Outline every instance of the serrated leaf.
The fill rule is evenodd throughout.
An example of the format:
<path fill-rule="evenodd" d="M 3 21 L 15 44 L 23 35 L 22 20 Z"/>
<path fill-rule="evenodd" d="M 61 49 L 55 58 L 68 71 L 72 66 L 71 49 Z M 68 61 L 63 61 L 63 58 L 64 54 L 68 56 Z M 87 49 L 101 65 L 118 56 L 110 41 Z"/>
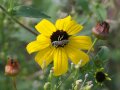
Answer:
<path fill-rule="evenodd" d="M 109 54 L 110 52 L 109 48 L 105 46 L 101 46 L 99 52 L 98 50 L 97 57 L 101 60 L 107 60 L 109 58 Z"/>
<path fill-rule="evenodd" d="M 38 18 L 51 18 L 49 16 L 41 12 L 41 11 L 30 6 L 17 6 L 13 8 L 12 13 L 13 15 L 25 17 Z"/>

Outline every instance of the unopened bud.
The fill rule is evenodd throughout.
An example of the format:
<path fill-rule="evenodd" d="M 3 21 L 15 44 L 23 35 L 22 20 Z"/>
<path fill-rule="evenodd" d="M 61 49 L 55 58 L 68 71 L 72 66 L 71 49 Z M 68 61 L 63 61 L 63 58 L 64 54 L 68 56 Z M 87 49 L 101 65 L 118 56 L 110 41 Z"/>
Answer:
<path fill-rule="evenodd" d="M 20 66 L 17 60 L 14 60 L 9 58 L 7 63 L 5 67 L 5 74 L 9 76 L 14 76 L 18 75 L 18 74 L 20 71 Z"/>
<path fill-rule="evenodd" d="M 51 85 L 50 82 L 46 82 L 44 86 L 44 90 L 50 90 Z"/>
<path fill-rule="evenodd" d="M 80 84 L 82 81 L 82 79 L 78 80 L 76 80 L 76 85 Z"/>
<path fill-rule="evenodd" d="M 91 89 L 93 86 L 93 84 L 89 85 L 86 85 L 83 90 L 91 90 Z"/>
<path fill-rule="evenodd" d="M 81 59 L 75 67 L 77 69 L 79 69 L 81 67 L 82 61 Z"/>
<path fill-rule="evenodd" d="M 76 80 L 76 84 L 74 88 L 74 90 L 79 90 L 81 85 L 82 80 L 80 79 L 81 80 Z"/>
<path fill-rule="evenodd" d="M 48 77 L 49 81 L 51 81 L 53 77 L 53 70 L 51 69 Z"/>
<path fill-rule="evenodd" d="M 88 76 L 88 74 L 85 74 L 85 78 L 89 77 Z"/>
<path fill-rule="evenodd" d="M 87 85 L 91 85 L 92 83 L 92 81 L 88 81 L 87 84 Z"/>
<path fill-rule="evenodd" d="M 106 39 L 108 37 L 110 25 L 109 27 L 109 24 L 105 21 L 101 22 L 98 22 L 95 28 L 94 27 L 92 31 L 94 35 L 99 39 Z"/>
<path fill-rule="evenodd" d="M 74 68 L 74 64 L 72 62 L 71 64 L 71 70 L 75 69 Z"/>

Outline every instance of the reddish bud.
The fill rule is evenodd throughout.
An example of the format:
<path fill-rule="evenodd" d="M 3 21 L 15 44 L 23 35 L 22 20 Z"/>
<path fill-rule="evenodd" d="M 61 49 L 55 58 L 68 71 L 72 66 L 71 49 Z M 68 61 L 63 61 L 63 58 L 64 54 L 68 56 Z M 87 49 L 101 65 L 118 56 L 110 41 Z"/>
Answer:
<path fill-rule="evenodd" d="M 110 25 L 109 27 L 109 24 L 105 21 L 101 22 L 102 23 L 98 22 L 95 28 L 94 27 L 92 31 L 95 36 L 99 39 L 106 39 L 108 37 Z"/>
<path fill-rule="evenodd" d="M 5 74 L 9 76 L 14 76 L 18 75 L 18 74 L 20 70 L 20 66 L 17 60 L 14 60 L 9 58 L 7 63 L 5 67 Z"/>

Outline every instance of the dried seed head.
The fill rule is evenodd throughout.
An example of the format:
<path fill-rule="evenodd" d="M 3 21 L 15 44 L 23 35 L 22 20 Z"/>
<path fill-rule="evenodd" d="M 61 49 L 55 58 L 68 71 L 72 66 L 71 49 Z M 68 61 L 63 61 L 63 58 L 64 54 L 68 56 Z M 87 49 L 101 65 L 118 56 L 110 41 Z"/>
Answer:
<path fill-rule="evenodd" d="M 101 22 L 98 22 L 95 28 L 94 27 L 92 31 L 94 35 L 99 39 L 106 39 L 108 37 L 110 25 L 109 27 L 109 24 L 105 21 Z"/>
<path fill-rule="evenodd" d="M 18 74 L 20 71 L 20 66 L 17 60 L 16 60 L 9 58 L 8 57 L 8 61 L 5 67 L 5 74 L 9 76 L 14 76 L 18 75 Z"/>

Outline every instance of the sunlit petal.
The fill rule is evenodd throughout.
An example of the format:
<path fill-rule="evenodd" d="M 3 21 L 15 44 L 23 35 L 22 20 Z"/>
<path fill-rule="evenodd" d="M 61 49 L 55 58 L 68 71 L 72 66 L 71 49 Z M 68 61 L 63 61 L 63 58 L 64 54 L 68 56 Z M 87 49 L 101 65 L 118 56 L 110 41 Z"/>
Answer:
<path fill-rule="evenodd" d="M 79 60 L 82 60 L 81 65 L 82 66 L 86 64 L 89 60 L 89 56 L 85 53 L 82 51 L 78 50 L 78 49 L 73 47 L 69 45 L 65 47 L 66 52 L 68 56 L 70 59 L 70 61 L 71 59 L 74 64 L 79 64 L 77 63 L 81 61 Z"/>
<path fill-rule="evenodd" d="M 53 60 L 53 56 L 54 48 L 53 47 L 49 47 L 47 48 L 46 48 L 42 50 L 39 51 L 35 57 L 35 60 L 41 67 L 43 69 L 49 65 Z"/>
<path fill-rule="evenodd" d="M 56 29 L 54 25 L 49 21 L 45 19 L 44 19 L 38 23 L 35 27 L 37 30 L 39 32 L 47 36 L 50 36 L 54 31 L 55 33 Z"/>
<path fill-rule="evenodd" d="M 92 41 L 90 37 L 88 36 L 73 36 L 69 38 L 70 40 L 69 44 L 73 47 L 79 48 L 85 50 L 89 50 L 92 44 Z M 93 49 L 92 48 L 92 50 L 93 50 Z"/>
<path fill-rule="evenodd" d="M 71 20 L 71 16 L 68 16 L 62 19 L 59 19 L 57 20 L 55 25 L 58 31 L 59 30 L 64 30 L 64 28 L 68 25 Z"/>
<path fill-rule="evenodd" d="M 65 73 L 66 71 L 67 73 L 68 67 L 68 60 L 65 50 L 62 48 L 57 48 L 54 53 L 54 74 L 57 76 Z"/>

